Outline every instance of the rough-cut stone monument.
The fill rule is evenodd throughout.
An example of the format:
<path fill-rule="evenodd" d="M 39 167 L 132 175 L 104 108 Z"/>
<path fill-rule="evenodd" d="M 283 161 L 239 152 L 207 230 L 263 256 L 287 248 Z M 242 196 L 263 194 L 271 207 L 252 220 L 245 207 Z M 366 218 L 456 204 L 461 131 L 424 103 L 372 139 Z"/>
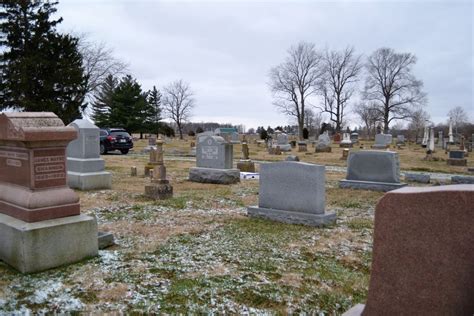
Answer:
<path fill-rule="evenodd" d="M 379 191 L 388 191 L 400 188 L 406 185 L 405 183 L 400 183 L 400 175 L 399 158 L 398 153 L 390 151 L 366 151 L 362 150 L 357 152 L 351 152 L 349 155 L 346 179 L 340 181 L 339 184 L 341 188 L 346 188 L 365 189 Z"/>
<path fill-rule="evenodd" d="M 78 133 L 78 138 L 67 145 L 67 175 L 68 185 L 72 188 L 83 190 L 106 189 L 111 188 L 111 174 L 105 171 L 105 161 L 100 158 L 100 151 L 99 128 L 87 120 L 79 119 L 68 125 L 74 127 Z"/>
<path fill-rule="evenodd" d="M 159 138 L 156 143 L 156 150 L 157 163 L 154 167 L 153 172 L 153 177 L 151 180 L 151 184 L 145 186 L 145 195 L 151 198 L 160 200 L 170 198 L 173 196 L 173 187 L 169 183 L 169 182 L 166 178 L 166 167 L 164 166 L 163 153 L 163 142 L 161 138 Z M 153 148 L 152 151 L 155 151 Z"/>
<path fill-rule="evenodd" d="M 316 146 L 315 151 L 316 153 L 321 152 L 331 152 L 331 140 L 328 134 L 328 131 L 323 132 L 325 133 L 319 135 L 318 138 L 318 142 Z"/>
<path fill-rule="evenodd" d="M 82 260 L 98 254 L 98 236 L 96 220 L 92 217 L 81 215 L 78 195 L 67 186 L 66 171 L 66 145 L 78 136 L 74 127 L 66 127 L 54 113 L 45 112 L 31 113 L 0 113 L 0 259 L 24 273 L 41 271 Z"/>
<path fill-rule="evenodd" d="M 348 316 L 367 315 L 474 315 L 474 250 L 474 234 L 472 228 L 474 224 L 474 185 L 452 185 L 425 188 L 408 187 L 387 193 L 377 204 L 375 214 L 374 241 L 373 257 L 367 302 L 366 306 L 359 304 L 344 314 Z"/>
<path fill-rule="evenodd" d="M 225 184 L 232 184 L 240 181 L 240 173 L 239 169 L 233 169 L 233 145 L 229 143 L 223 138 L 219 136 L 203 136 L 198 138 L 196 162 L 197 162 L 197 167 L 190 167 L 189 180 L 195 182 Z"/>
<path fill-rule="evenodd" d="M 237 167 L 240 171 L 241 172 L 249 172 L 254 173 L 255 171 L 255 164 L 249 157 L 249 148 L 247 143 L 243 141 L 242 146 L 242 159 L 237 163 Z"/>
<path fill-rule="evenodd" d="M 248 207 L 248 215 L 254 217 L 260 217 L 287 223 L 301 224 L 317 226 L 334 222 L 336 218 L 336 213 L 325 213 L 325 167 L 323 166 L 299 162 L 283 161 L 285 162 L 267 163 L 260 165 L 259 194 L 259 202 L 258 206 Z"/>

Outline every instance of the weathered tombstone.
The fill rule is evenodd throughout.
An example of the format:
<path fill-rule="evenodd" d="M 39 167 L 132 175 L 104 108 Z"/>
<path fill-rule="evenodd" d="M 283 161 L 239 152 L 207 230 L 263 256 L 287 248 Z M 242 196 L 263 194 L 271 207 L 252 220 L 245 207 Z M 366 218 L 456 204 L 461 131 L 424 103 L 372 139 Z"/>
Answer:
<path fill-rule="evenodd" d="M 305 142 L 298 142 L 298 152 L 307 152 L 307 143 Z"/>
<path fill-rule="evenodd" d="M 157 139 L 155 135 L 150 135 L 148 138 L 148 144 L 143 150 L 144 153 L 146 153 L 150 152 L 151 149 L 156 149 L 156 141 Z"/>
<path fill-rule="evenodd" d="M 434 129 L 435 128 L 431 127 L 430 130 L 428 146 L 428 150 L 432 152 L 432 154 L 435 150 L 435 143 L 434 139 L 435 137 Z"/>
<path fill-rule="evenodd" d="M 358 143 L 359 141 L 359 134 L 356 132 L 354 132 L 350 134 L 350 138 L 353 144 Z"/>
<path fill-rule="evenodd" d="M 255 163 L 251 160 L 249 158 L 249 149 L 248 145 L 245 141 L 243 144 L 242 142 L 242 159 L 238 162 L 237 163 L 237 169 L 239 169 L 241 173 L 242 172 L 246 172 L 255 173 Z"/>
<path fill-rule="evenodd" d="M 426 148 L 428 143 L 429 137 L 429 131 L 428 126 L 425 126 L 424 130 L 424 134 L 422 142 L 422 147 L 425 148 Z"/>
<path fill-rule="evenodd" d="M 334 144 L 335 143 L 339 143 L 341 140 L 341 135 L 340 133 L 336 133 L 333 137 Z"/>
<path fill-rule="evenodd" d="M 248 207 L 248 215 L 252 217 L 260 217 L 287 223 L 311 225 L 312 226 L 317 226 L 334 222 L 336 218 L 336 213 L 325 213 L 325 167 L 323 166 L 299 162 L 283 161 L 285 162 L 267 163 L 260 165 L 259 194 L 259 202 L 258 206 Z"/>
<path fill-rule="evenodd" d="M 452 176 L 451 179 L 451 183 L 456 184 L 474 184 L 474 176 Z"/>
<path fill-rule="evenodd" d="M 388 134 L 377 134 L 375 137 L 375 144 L 371 146 L 373 147 L 371 148 L 378 149 L 385 149 L 389 147 L 392 142 L 392 135 Z"/>
<path fill-rule="evenodd" d="M 153 147 L 149 150 L 149 159 L 148 163 L 144 166 L 144 173 L 145 177 L 149 176 L 151 170 L 153 170 L 156 165 L 160 165 L 159 164 L 160 159 L 162 162 L 163 158 L 163 152 L 158 152 L 156 147 L 157 146 Z"/>
<path fill-rule="evenodd" d="M 387 193 L 377 204 L 375 214 L 373 258 L 372 262 L 368 296 L 366 305 L 358 304 L 343 315 L 347 316 L 374 315 L 474 315 L 474 284 L 473 280 L 474 270 L 474 235 L 472 229 L 474 225 L 474 185 L 451 185 L 427 188 L 409 187 Z"/>
<path fill-rule="evenodd" d="M 67 186 L 66 169 L 66 147 L 70 141 L 77 137 L 77 131 L 72 127 L 66 127 L 54 113 L 45 112 L 33 113 L 0 113 L 0 259 L 24 273 L 36 272 L 76 262 L 98 254 L 98 240 L 97 223 L 95 218 L 80 214 L 79 196 Z"/>
<path fill-rule="evenodd" d="M 233 144 L 226 142 L 221 136 L 207 136 L 198 138 L 196 159 L 197 167 L 190 168 L 189 176 L 189 180 L 195 182 L 225 184 L 232 184 L 240 181 L 240 171 L 237 169 L 233 169 Z"/>
<path fill-rule="evenodd" d="M 349 155 L 349 149 L 343 149 L 342 154 L 341 160 L 347 160 L 347 159 Z"/>
<path fill-rule="evenodd" d="M 67 148 L 67 182 L 70 187 L 82 190 L 107 189 L 111 188 L 111 174 L 105 171 L 105 162 L 100 156 L 100 151 L 99 146 L 100 142 L 99 135 L 99 128 L 87 120 L 82 119 L 78 119 L 67 125 L 74 128 L 78 133 L 78 138 L 70 142 Z"/>
<path fill-rule="evenodd" d="M 379 191 L 388 191 L 400 188 L 406 185 L 405 183 L 400 183 L 400 175 L 399 158 L 398 153 L 390 151 L 363 151 L 351 152 L 349 155 L 346 179 L 340 181 L 338 185 L 342 188 L 346 188 L 365 189 Z"/>
<path fill-rule="evenodd" d="M 286 151 L 291 151 L 291 144 L 289 143 L 288 136 L 286 133 L 284 133 L 277 131 L 276 133 L 275 131 L 276 137 L 276 144 L 273 144 L 274 149 L 275 148 L 278 146 L 280 150 L 281 151 L 288 152 Z"/>
<path fill-rule="evenodd" d="M 439 147 L 443 148 L 443 139 L 444 139 L 443 135 L 443 131 L 438 131 L 438 136 L 437 147 Z"/>
<path fill-rule="evenodd" d="M 451 119 L 449 125 L 448 138 L 449 136 L 448 141 L 449 144 L 454 144 L 454 138 L 452 128 L 452 122 Z"/>
<path fill-rule="evenodd" d="M 137 167 L 136 166 L 132 166 L 131 169 L 131 175 L 132 177 L 136 177 L 138 173 L 137 171 Z"/>
<path fill-rule="evenodd" d="M 318 139 L 318 143 L 315 149 L 315 151 L 316 153 L 321 152 L 331 152 L 331 141 L 327 131 L 326 130 L 323 134 L 319 135 Z"/>
<path fill-rule="evenodd" d="M 341 142 L 340 140 L 340 145 L 338 145 L 342 148 L 352 148 L 353 144 L 350 138 L 350 134 L 348 133 L 343 133 L 343 138 Z"/>
<path fill-rule="evenodd" d="M 397 135 L 397 140 L 396 144 L 399 145 L 405 145 L 405 136 L 403 135 Z"/>
<path fill-rule="evenodd" d="M 465 157 L 465 152 L 461 150 L 452 150 L 450 151 L 449 152 L 449 158 L 447 159 L 447 163 L 448 165 L 457 166 L 466 166 L 467 164 L 467 160 Z"/>
<path fill-rule="evenodd" d="M 430 176 L 429 174 L 417 173 L 405 173 L 404 178 L 405 176 L 405 181 L 410 182 L 424 183 L 426 184 L 430 183 Z"/>
<path fill-rule="evenodd" d="M 156 143 L 157 163 L 153 169 L 153 177 L 150 184 L 145 186 L 145 195 L 150 198 L 162 200 L 165 199 L 173 197 L 173 187 L 169 183 L 169 182 L 166 178 L 166 168 L 164 164 L 163 155 L 163 142 L 160 137 Z"/>
<path fill-rule="evenodd" d="M 286 157 L 285 161 L 296 161 L 296 162 L 300 161 L 299 157 L 295 155 L 290 155 Z"/>

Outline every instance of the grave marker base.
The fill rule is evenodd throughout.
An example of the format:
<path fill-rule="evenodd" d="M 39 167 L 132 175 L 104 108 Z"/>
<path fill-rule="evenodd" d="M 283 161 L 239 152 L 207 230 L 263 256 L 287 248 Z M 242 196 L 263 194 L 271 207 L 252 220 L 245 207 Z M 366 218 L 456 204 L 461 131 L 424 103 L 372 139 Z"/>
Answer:
<path fill-rule="evenodd" d="M 275 209 L 263 208 L 256 206 L 247 208 L 247 214 L 251 217 L 263 218 L 280 222 L 292 224 L 301 224 L 311 226 L 318 226 L 325 225 L 333 223 L 336 219 L 336 213 L 331 213 L 315 214 L 299 212 L 280 210 Z"/>
<path fill-rule="evenodd" d="M 406 183 L 391 183 L 379 182 L 365 181 L 349 180 L 343 179 L 345 180 L 340 180 L 339 185 L 340 188 L 347 188 L 360 189 L 378 191 L 386 192 L 397 189 L 401 188 L 407 185 Z"/>
<path fill-rule="evenodd" d="M 191 167 L 189 174 L 189 180 L 193 182 L 205 183 L 226 184 L 231 184 L 235 183 L 240 182 L 240 169 L 219 169 L 196 167 Z"/>

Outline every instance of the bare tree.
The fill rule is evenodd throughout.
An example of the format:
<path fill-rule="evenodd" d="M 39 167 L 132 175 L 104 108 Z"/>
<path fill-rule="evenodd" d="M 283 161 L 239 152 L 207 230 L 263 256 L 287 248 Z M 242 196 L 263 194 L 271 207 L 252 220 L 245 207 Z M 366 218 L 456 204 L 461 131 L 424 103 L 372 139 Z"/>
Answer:
<path fill-rule="evenodd" d="M 364 123 L 365 127 L 367 130 L 367 138 L 370 139 L 371 134 L 375 134 L 376 126 L 383 120 L 380 112 L 378 109 L 376 104 L 371 103 L 365 104 L 367 103 L 359 103 L 355 108 L 354 113 L 359 117 L 360 121 Z"/>
<path fill-rule="evenodd" d="M 78 34 L 79 42 L 79 51 L 83 59 L 84 73 L 87 79 L 85 91 L 86 93 L 85 98 L 88 102 L 92 102 L 94 93 L 98 91 L 100 87 L 104 82 L 106 77 L 110 75 L 114 77 L 125 74 L 128 69 L 128 65 L 113 56 L 113 50 L 107 47 L 105 43 L 101 42 L 97 43 L 89 40 L 85 34 Z"/>
<path fill-rule="evenodd" d="M 314 44 L 304 42 L 300 42 L 297 46 L 292 46 L 288 51 L 288 55 L 285 62 L 271 69 L 270 74 L 270 86 L 275 98 L 274 104 L 285 114 L 296 118 L 298 124 L 299 138 L 303 140 L 303 131 L 305 120 L 305 110 L 307 106 L 308 97 L 316 93 L 318 84 L 322 76 L 322 58 L 320 54 L 316 52 Z"/>
<path fill-rule="evenodd" d="M 419 137 L 422 137 L 422 135 L 424 131 L 426 125 L 429 124 L 430 116 L 425 110 L 421 109 L 416 109 L 418 110 L 413 111 L 412 115 L 410 118 L 410 122 L 408 126 L 408 130 L 410 131 L 410 134 L 414 135 L 415 141 L 416 142 L 417 142 Z"/>
<path fill-rule="evenodd" d="M 452 121 L 455 131 L 456 135 L 458 132 L 458 128 L 462 128 L 469 120 L 468 115 L 464 108 L 460 106 L 456 106 L 449 111 L 448 114 L 449 119 Z"/>
<path fill-rule="evenodd" d="M 323 97 L 323 102 L 322 106 L 318 107 L 322 112 L 329 113 L 331 121 L 335 123 L 335 128 L 337 132 L 341 131 L 346 108 L 350 99 L 354 92 L 354 86 L 357 81 L 362 68 L 361 60 L 361 56 L 354 53 L 354 48 L 348 47 L 342 51 L 326 51 L 323 59 L 324 69 L 324 75 L 320 85 L 320 91 Z"/>
<path fill-rule="evenodd" d="M 305 110 L 305 126 L 308 130 L 310 135 L 315 135 L 319 129 L 321 125 L 322 119 L 322 114 L 320 113 L 316 113 L 312 110 L 308 108 L 306 109 Z"/>
<path fill-rule="evenodd" d="M 365 100 L 376 103 L 379 110 L 383 117 L 384 132 L 387 133 L 392 120 L 405 119 L 411 117 L 413 111 L 420 105 L 424 105 L 426 101 L 426 95 L 422 90 L 423 84 L 421 80 L 417 80 L 412 73 L 412 67 L 416 62 L 416 57 L 409 53 L 396 53 L 393 49 L 387 48 L 380 48 L 373 53 L 368 59 L 366 66 L 367 74 L 363 96 Z"/>
<path fill-rule="evenodd" d="M 195 105 L 195 101 L 193 97 L 193 93 L 190 88 L 189 84 L 180 80 L 168 84 L 164 89 L 163 108 L 166 115 L 175 122 L 179 132 L 180 139 L 183 139 L 183 123 L 186 122 L 191 115 L 192 110 Z"/>

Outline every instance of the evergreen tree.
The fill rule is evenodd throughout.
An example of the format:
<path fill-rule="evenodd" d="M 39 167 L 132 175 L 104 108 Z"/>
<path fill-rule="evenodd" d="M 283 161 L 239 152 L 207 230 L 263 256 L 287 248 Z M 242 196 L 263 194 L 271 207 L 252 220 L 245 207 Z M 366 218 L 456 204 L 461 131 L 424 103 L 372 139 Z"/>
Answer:
<path fill-rule="evenodd" d="M 91 117 L 94 121 L 96 125 L 102 127 L 106 127 L 110 126 L 110 122 L 109 117 L 111 112 L 111 108 L 113 103 L 113 98 L 116 88 L 118 84 L 118 80 L 114 77 L 112 75 L 108 75 L 105 79 L 101 86 L 99 90 L 94 96 L 95 101 L 92 104 L 92 115 Z"/>
<path fill-rule="evenodd" d="M 1 74 L 0 87 L 0 110 L 9 108 L 26 111 L 51 111 L 56 113 L 66 124 L 76 118 L 80 117 L 85 105 L 83 104 L 86 78 L 83 74 L 82 58 L 78 50 L 78 40 L 68 35 L 63 35 L 56 32 L 55 27 L 63 18 L 54 20 L 50 18 L 56 11 L 55 5 L 58 3 L 53 1 L 13 0 L 3 0 L 0 15 L 0 30 L 1 36 L 0 47 L 2 52 L 0 56 L 0 70 Z"/>
<path fill-rule="evenodd" d="M 155 88 L 157 87 L 153 86 L 152 90 L 148 91 L 147 98 L 148 103 L 150 106 L 150 115 L 147 119 L 147 123 L 149 130 L 156 131 L 158 131 L 160 122 L 162 119 L 161 114 L 162 110 L 161 105 L 161 99 L 162 95 L 160 91 Z"/>
<path fill-rule="evenodd" d="M 112 97 L 112 105 L 110 110 L 109 121 L 110 126 L 124 128 L 130 132 L 138 132 L 143 133 L 146 129 L 146 120 L 152 111 L 147 99 L 147 94 L 142 92 L 141 86 L 130 75 L 126 75 L 120 82 L 116 88 Z"/>

